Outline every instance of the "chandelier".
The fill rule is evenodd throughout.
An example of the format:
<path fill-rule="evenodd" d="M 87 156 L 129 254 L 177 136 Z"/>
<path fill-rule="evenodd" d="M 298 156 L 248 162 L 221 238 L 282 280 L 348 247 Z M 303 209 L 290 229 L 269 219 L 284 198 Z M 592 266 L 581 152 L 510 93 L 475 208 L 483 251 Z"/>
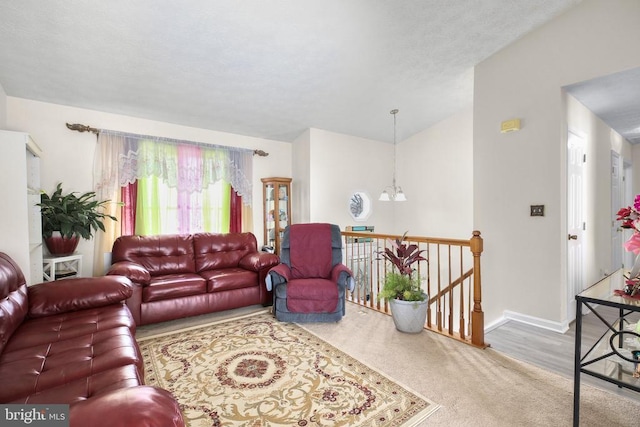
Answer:
<path fill-rule="evenodd" d="M 407 200 L 400 186 L 396 186 L 396 116 L 399 111 L 398 109 L 394 109 L 389 112 L 393 115 L 394 128 L 393 139 L 394 150 L 393 157 L 393 173 L 392 186 L 385 188 L 379 197 L 379 201 L 388 201 L 392 200 L 398 202 Z"/>

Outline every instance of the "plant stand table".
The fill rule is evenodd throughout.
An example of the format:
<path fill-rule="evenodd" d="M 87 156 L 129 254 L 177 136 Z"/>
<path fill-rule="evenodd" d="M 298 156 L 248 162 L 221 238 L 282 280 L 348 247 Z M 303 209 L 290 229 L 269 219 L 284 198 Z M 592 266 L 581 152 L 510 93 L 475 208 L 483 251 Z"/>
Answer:
<path fill-rule="evenodd" d="M 43 258 L 43 277 L 45 281 L 53 281 L 65 277 L 80 277 L 82 269 L 82 254 L 72 254 L 72 255 L 57 257 L 49 257 Z"/>
<path fill-rule="evenodd" d="M 580 377 L 583 373 L 614 384 L 621 388 L 625 388 L 640 392 L 639 362 L 640 350 L 640 334 L 636 333 L 630 317 L 636 318 L 640 310 L 640 299 L 630 298 L 616 295 L 614 291 L 623 289 L 625 280 L 622 270 L 618 270 L 576 296 L 576 326 L 575 339 L 573 425 L 579 427 L 580 397 Z M 587 351 L 583 352 L 582 341 L 582 322 L 583 306 L 589 310 L 606 326 L 602 335 Z M 598 311 L 602 312 L 602 307 L 612 307 L 618 310 L 617 320 L 610 322 Z"/>

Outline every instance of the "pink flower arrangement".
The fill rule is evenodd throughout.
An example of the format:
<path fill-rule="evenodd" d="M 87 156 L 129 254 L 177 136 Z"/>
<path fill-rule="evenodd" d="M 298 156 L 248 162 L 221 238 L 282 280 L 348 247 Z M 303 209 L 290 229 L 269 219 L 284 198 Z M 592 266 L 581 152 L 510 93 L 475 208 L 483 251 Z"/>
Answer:
<path fill-rule="evenodd" d="M 635 197 L 633 206 L 624 207 L 619 210 L 617 214 L 617 220 L 622 221 L 621 227 L 634 230 L 633 235 L 624 243 L 624 247 L 627 251 L 632 252 L 636 255 L 640 255 L 640 194 Z M 624 292 L 632 296 L 640 293 L 640 280 L 638 267 L 640 264 L 637 259 L 633 269 L 632 269 L 629 277 L 626 281 Z"/>
<path fill-rule="evenodd" d="M 630 252 L 632 252 L 637 255 L 640 254 L 640 194 L 635 197 L 633 206 L 625 207 L 620 209 L 617 214 L 617 220 L 622 221 L 621 228 L 633 229 L 634 233 L 628 241 L 624 245 L 625 249 Z"/>

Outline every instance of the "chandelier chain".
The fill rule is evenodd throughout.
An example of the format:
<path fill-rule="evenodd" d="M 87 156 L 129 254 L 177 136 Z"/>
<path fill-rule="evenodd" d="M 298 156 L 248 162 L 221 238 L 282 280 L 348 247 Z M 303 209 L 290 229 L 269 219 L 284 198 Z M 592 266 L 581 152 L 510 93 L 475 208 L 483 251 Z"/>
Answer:
<path fill-rule="evenodd" d="M 382 191 L 379 200 L 382 201 L 389 201 L 391 200 L 401 202 L 407 200 L 401 187 L 396 186 L 396 173 L 397 167 L 396 163 L 397 151 L 397 114 L 399 111 L 398 109 L 394 109 L 389 112 L 393 115 L 393 165 L 392 187 L 388 187 Z M 391 194 L 386 190 L 391 189 Z"/>
<path fill-rule="evenodd" d="M 397 191 L 396 186 L 396 170 L 397 166 L 396 159 L 397 154 L 396 141 L 396 122 L 397 114 L 399 110 L 398 109 L 394 109 L 390 112 L 393 116 L 394 123 L 393 138 L 393 143 L 394 147 L 393 152 L 393 177 L 392 182 L 394 194 Z"/>

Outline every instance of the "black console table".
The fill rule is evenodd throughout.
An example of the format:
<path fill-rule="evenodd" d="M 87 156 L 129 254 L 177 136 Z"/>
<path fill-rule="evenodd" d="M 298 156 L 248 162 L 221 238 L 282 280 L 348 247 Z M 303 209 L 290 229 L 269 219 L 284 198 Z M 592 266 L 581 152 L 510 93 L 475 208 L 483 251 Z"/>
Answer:
<path fill-rule="evenodd" d="M 574 383 L 574 397 L 573 426 L 579 426 L 580 399 L 580 380 L 581 374 L 586 374 L 640 393 L 640 378 L 634 376 L 638 368 L 638 356 L 640 356 L 640 337 L 630 325 L 636 322 L 628 320 L 631 314 L 640 312 L 640 299 L 633 299 L 615 295 L 614 291 L 624 287 L 624 274 L 619 270 L 576 296 L 576 325 L 575 348 Z M 602 323 L 605 329 L 602 335 L 583 355 L 582 346 L 582 321 L 583 307 L 589 309 Z M 617 309 L 617 319 L 611 322 L 598 312 L 603 306 Z"/>

